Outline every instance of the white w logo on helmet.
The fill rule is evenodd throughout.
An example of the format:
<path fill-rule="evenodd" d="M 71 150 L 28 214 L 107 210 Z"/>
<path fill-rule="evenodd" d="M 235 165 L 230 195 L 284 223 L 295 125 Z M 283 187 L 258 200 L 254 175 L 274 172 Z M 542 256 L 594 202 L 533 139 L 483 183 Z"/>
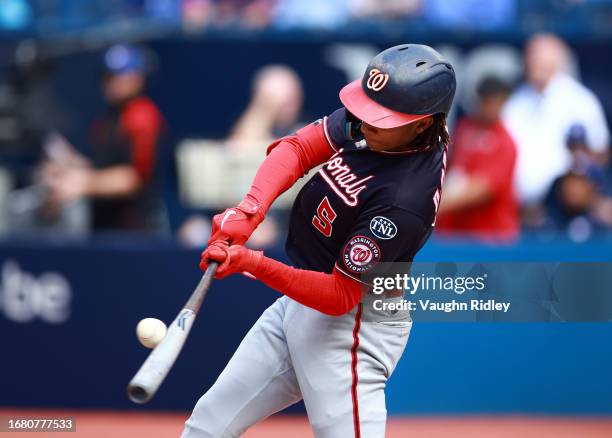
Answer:
<path fill-rule="evenodd" d="M 370 70 L 369 75 L 367 82 L 367 88 L 377 92 L 381 90 L 386 85 L 389 78 L 389 74 L 383 73 L 379 70 L 374 68 L 374 69 Z"/>

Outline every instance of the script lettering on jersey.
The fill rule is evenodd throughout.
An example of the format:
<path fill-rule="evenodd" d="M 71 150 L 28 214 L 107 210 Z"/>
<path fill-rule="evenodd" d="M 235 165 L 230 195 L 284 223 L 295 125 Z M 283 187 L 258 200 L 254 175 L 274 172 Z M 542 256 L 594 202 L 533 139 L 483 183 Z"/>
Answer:
<path fill-rule="evenodd" d="M 436 222 L 437 214 L 439 207 L 441 199 L 441 192 L 445 177 L 446 170 L 447 164 L 447 147 L 445 146 L 442 159 L 442 166 L 440 180 L 440 184 L 435 193 L 433 198 L 434 206 L 434 218 L 432 226 L 435 226 Z"/>
<path fill-rule="evenodd" d="M 358 205 L 358 195 L 367 188 L 366 182 L 374 177 L 373 175 L 368 176 L 360 179 L 344 161 L 340 155 L 343 149 L 340 149 L 337 153 L 332 156 L 318 172 L 326 182 L 343 201 L 347 205 L 353 207 Z"/>

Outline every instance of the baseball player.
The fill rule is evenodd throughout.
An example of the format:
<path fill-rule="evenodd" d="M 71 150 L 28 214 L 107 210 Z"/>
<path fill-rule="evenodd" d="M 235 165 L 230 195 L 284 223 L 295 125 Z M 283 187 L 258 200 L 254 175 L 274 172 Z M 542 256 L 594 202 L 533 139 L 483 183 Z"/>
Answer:
<path fill-rule="evenodd" d="M 200 398 L 185 426 L 182 438 L 237 437 L 255 423 L 303 399 L 316 438 L 384 437 L 386 420 L 385 386 L 405 347 L 411 327 L 409 311 L 378 311 L 372 302 L 382 296 L 372 294 L 364 275 L 381 262 L 410 262 L 432 232 L 445 171 L 448 133 L 445 122 L 456 88 L 454 69 L 440 54 L 428 46 L 407 44 L 389 48 L 372 59 L 362 79 L 347 84 L 339 93 L 344 107 L 269 146 L 267 157 L 258 170 L 250 191 L 239 205 L 215 216 L 209 245 L 202 255 L 201 268 L 205 269 L 212 260 L 219 262 L 216 279 L 236 273 L 246 273 L 283 294 L 255 323 L 214 385 Z M 297 196 L 292 211 L 286 248 L 295 268 L 266 257 L 262 252 L 248 249 L 243 245 L 262 220 L 273 201 L 299 178 L 321 163 L 323 167 L 313 175 Z M 401 292 L 381 297 L 386 301 L 401 300 Z"/>

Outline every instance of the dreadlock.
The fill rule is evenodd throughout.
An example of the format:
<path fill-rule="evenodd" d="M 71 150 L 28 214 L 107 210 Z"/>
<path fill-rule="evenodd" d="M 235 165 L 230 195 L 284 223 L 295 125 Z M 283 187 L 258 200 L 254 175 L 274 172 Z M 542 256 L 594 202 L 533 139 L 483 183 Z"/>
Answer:
<path fill-rule="evenodd" d="M 434 149 L 437 145 L 439 141 L 446 145 L 450 144 L 450 138 L 446 121 L 446 115 L 443 113 L 438 113 L 433 116 L 433 121 L 432 125 L 416 137 L 410 145 L 409 150 L 416 152 L 425 152 Z"/>
<path fill-rule="evenodd" d="M 437 147 L 439 141 L 446 145 L 450 144 L 450 138 L 446 120 L 446 115 L 443 113 L 439 113 L 432 116 L 433 120 L 432 125 L 420 134 L 407 146 L 407 150 L 415 152 L 427 152 Z M 349 122 L 347 130 L 351 138 L 356 138 L 360 135 L 360 125 L 363 122 L 347 110 L 346 109 L 347 119 Z"/>

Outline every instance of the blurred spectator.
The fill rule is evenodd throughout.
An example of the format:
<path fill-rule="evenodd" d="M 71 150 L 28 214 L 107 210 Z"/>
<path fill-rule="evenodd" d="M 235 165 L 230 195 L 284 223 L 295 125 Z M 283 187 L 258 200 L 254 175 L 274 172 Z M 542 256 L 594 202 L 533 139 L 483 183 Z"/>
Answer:
<path fill-rule="evenodd" d="M 279 0 L 262 0 L 254 1 L 250 0 L 244 8 L 242 14 L 243 26 L 250 29 L 259 29 L 270 25 L 273 19 L 273 14 L 278 1 Z"/>
<path fill-rule="evenodd" d="M 498 78 L 489 76 L 483 79 L 477 87 L 479 101 L 477 114 L 472 117 L 465 117 L 458 122 L 452 145 L 450 149 L 451 157 L 448 173 L 444 185 L 436 228 L 443 232 L 458 232 L 485 239 L 508 240 L 516 238 L 519 233 L 518 205 L 513 190 L 513 176 L 516 159 L 516 149 L 513 141 L 500 121 L 500 113 L 510 91 L 509 86 Z"/>
<path fill-rule="evenodd" d="M 577 241 L 585 241 L 597 232 L 606 230 L 612 226 L 612 198 L 607 197 L 603 190 L 605 175 L 604 169 L 594 158 L 587 145 L 585 128 L 581 125 L 577 124 L 571 127 L 567 136 L 567 146 L 572 158 L 570 170 L 555 180 L 545 201 L 545 212 L 546 216 L 541 225 L 542 228 L 550 226 L 567 234 L 570 239 Z"/>
<path fill-rule="evenodd" d="M 542 0 L 534 1 L 502 0 L 462 0 L 459 7 L 456 0 L 245 0 L 10 0 L 1 0 L 0 5 L 0 28 L 17 29 L 35 27 L 43 33 L 62 32 L 113 23 L 118 20 L 139 20 L 138 26 L 144 23 L 178 25 L 180 21 L 187 32 L 199 32 L 208 26 L 259 29 L 267 27 L 339 30 L 351 33 L 355 30 L 353 19 L 379 21 L 384 26 L 375 26 L 382 35 L 397 35 L 405 31 L 404 18 L 416 18 L 409 23 L 440 29 L 450 29 L 531 31 L 555 23 L 556 27 L 590 35 L 601 33 L 607 34 L 612 13 L 609 0 Z"/>
<path fill-rule="evenodd" d="M 557 179 L 554 184 L 547 200 L 548 214 L 548 219 L 557 230 L 561 230 L 572 240 L 579 242 L 586 241 L 599 232 L 609 230 L 612 225 L 612 199 L 604 196 L 600 193 L 595 183 L 585 175 L 570 171 Z"/>
<path fill-rule="evenodd" d="M 425 0 L 424 5 L 425 15 L 429 25 L 440 27 L 466 29 L 496 30 L 500 28 L 512 26 L 516 20 L 516 12 L 517 6 L 515 0 L 462 0 L 460 3 L 454 0 Z"/>
<path fill-rule="evenodd" d="M 193 214 L 185 220 L 177 231 L 177 238 L 180 243 L 189 248 L 201 248 L 205 246 L 210 236 L 211 228 L 211 222 L 208 217 L 198 214 Z"/>
<path fill-rule="evenodd" d="M 185 31 L 195 33 L 200 31 L 210 22 L 212 15 L 212 6 L 210 0 L 183 0 L 181 6 L 182 23 Z"/>
<path fill-rule="evenodd" d="M 0 165 L 10 168 L 16 187 L 23 187 L 32 183 L 32 171 L 40 159 L 46 137 L 52 132 L 64 127 L 66 119 L 59 106 L 57 96 L 53 93 L 50 78 L 54 69 L 51 62 L 42 58 L 38 45 L 32 40 L 23 40 L 16 46 L 14 63 L 0 78 Z"/>
<path fill-rule="evenodd" d="M 515 140 L 519 151 L 517 166 L 516 183 L 521 201 L 530 204 L 536 204 L 544 198 L 554 180 L 569 169 L 571 162 L 571 156 L 565 145 L 565 136 L 571 126 L 576 123 L 582 124 L 586 131 L 586 138 L 589 149 L 602 155 L 607 152 L 609 140 L 609 131 L 600 102 L 593 93 L 568 74 L 569 56 L 569 48 L 557 37 L 550 34 L 538 34 L 530 39 L 525 50 L 525 74 L 526 82 L 515 91 L 508 101 L 504 109 L 504 121 Z"/>
<path fill-rule="evenodd" d="M 273 17 L 273 13 L 278 0 L 183 0 L 181 5 L 182 13 L 183 27 L 189 32 L 199 32 L 207 26 L 220 27 L 226 27 L 235 26 L 246 29 L 259 29 L 268 26 L 271 22 Z"/>
<path fill-rule="evenodd" d="M 109 49 L 104 57 L 105 71 L 103 79 L 103 92 L 108 105 L 107 112 L 98 118 L 92 127 L 92 160 L 80 156 L 74 151 L 64 151 L 64 159 L 49 159 L 42 167 L 42 180 L 49 190 L 49 205 L 59 209 L 77 200 L 86 198 L 91 200 L 92 229 L 97 230 L 157 230 L 162 227 L 159 208 L 154 192 L 154 173 L 157 150 L 163 130 L 163 117 L 154 103 L 143 92 L 150 62 L 144 49 L 125 45 L 116 45 Z"/>
<path fill-rule="evenodd" d="M 303 104 L 303 88 L 300 79 L 294 70 L 284 65 L 268 65 L 257 71 L 253 80 L 251 101 L 232 129 L 225 143 L 226 151 L 223 158 L 230 159 L 238 158 L 233 164 L 237 171 L 246 163 L 248 163 L 244 173 L 236 172 L 237 179 L 251 182 L 253 175 L 249 172 L 254 169 L 250 164 L 260 162 L 268 145 L 276 139 L 296 131 Z M 185 245 L 191 247 L 202 247 L 207 243 L 210 226 L 209 219 L 200 214 L 194 214 L 185 220 L 178 231 L 178 239 Z M 279 238 L 278 218 L 284 214 L 274 210 L 251 236 L 248 245 L 254 248 L 262 248 L 273 244 Z"/>
<path fill-rule="evenodd" d="M 180 3 L 175 0 L 131 0 L 132 3 L 138 4 L 142 2 L 143 11 L 151 16 L 166 19 L 178 18 L 180 15 Z M 131 2 L 127 1 L 128 5 Z"/>
<path fill-rule="evenodd" d="M 274 11 L 274 20 L 273 25 L 280 29 L 297 28 L 332 29 L 345 25 L 350 18 L 347 12 L 350 0 L 280 0 L 277 5 Z"/>
<path fill-rule="evenodd" d="M 66 118 L 51 87 L 50 78 L 54 70 L 52 62 L 44 57 L 38 44 L 32 40 L 25 40 L 16 45 L 13 63 L 0 79 L 0 204 L 2 208 L 0 215 L 0 227 L 14 231 L 18 229 L 28 230 L 36 226 L 36 215 L 32 213 L 40 206 L 43 196 L 41 187 L 36 186 L 36 171 L 46 145 L 55 132 L 65 127 Z"/>
<path fill-rule="evenodd" d="M 351 0 L 349 6 L 354 17 L 361 18 L 369 17 L 370 18 L 400 18 L 414 15 L 421 11 L 423 0 L 390 0 L 383 2 L 376 0 Z"/>
<path fill-rule="evenodd" d="M 586 130 L 583 125 L 577 123 L 571 126 L 566 137 L 566 145 L 571 155 L 571 170 L 579 174 L 584 175 L 591 180 L 597 185 L 599 189 L 603 189 L 605 181 L 605 172 L 603 167 L 598 161 L 594 155 L 590 150 L 588 146 Z"/>
<path fill-rule="evenodd" d="M 295 129 L 301 113 L 303 102 L 303 87 L 300 79 L 294 70 L 289 67 L 281 65 L 268 65 L 256 72 L 253 82 L 251 101 L 233 128 L 228 138 L 229 147 L 235 150 L 239 149 L 246 150 L 254 147 L 264 147 L 275 139 L 291 133 Z"/>
<path fill-rule="evenodd" d="M 231 23 L 239 25 L 244 28 L 251 29 L 256 29 L 264 27 L 270 24 L 273 18 L 274 10 L 279 0 L 216 0 L 215 25 Z"/>

